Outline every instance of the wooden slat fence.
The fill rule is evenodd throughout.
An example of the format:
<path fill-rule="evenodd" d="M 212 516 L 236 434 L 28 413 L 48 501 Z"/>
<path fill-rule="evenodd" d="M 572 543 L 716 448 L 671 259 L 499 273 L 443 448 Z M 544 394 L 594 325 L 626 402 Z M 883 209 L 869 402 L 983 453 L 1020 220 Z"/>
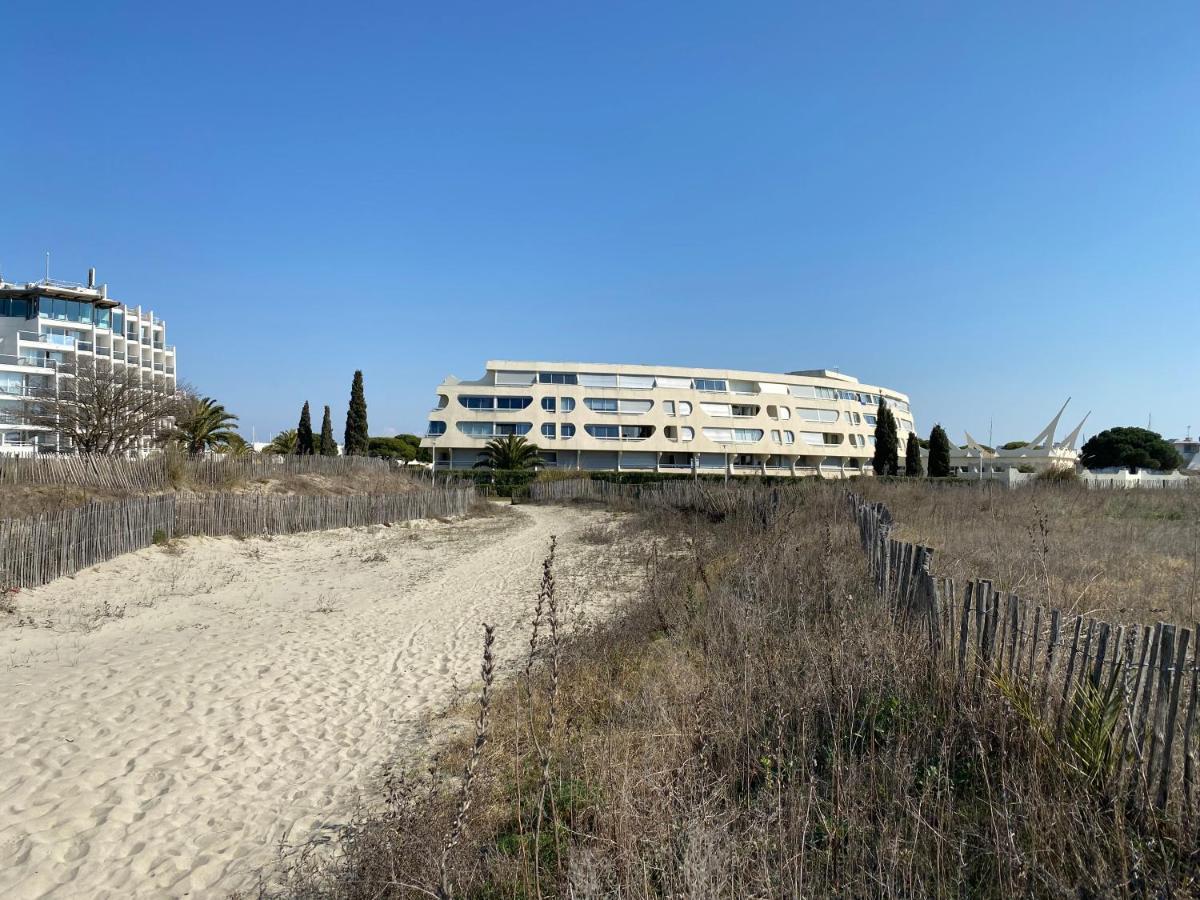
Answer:
<path fill-rule="evenodd" d="M 163 538 L 192 535 L 240 535 L 285 534 L 465 514 L 474 498 L 474 487 L 454 482 L 446 487 L 401 493 L 336 496 L 289 496 L 216 493 L 189 498 L 167 494 L 114 502 L 102 502 L 26 519 L 0 520 L 0 588 L 40 585 L 125 553 L 150 546 L 158 533 Z"/>
<path fill-rule="evenodd" d="M 27 457 L 0 456 L 0 484 L 65 485 L 122 490 L 152 491 L 168 489 L 175 479 L 198 487 L 219 486 L 230 481 L 307 474 L 337 476 L 364 472 L 381 474 L 398 470 L 389 460 L 367 457 L 276 456 L 264 455 L 229 456 L 220 454 L 193 458 L 162 453 L 142 459 L 87 455 Z"/>
<path fill-rule="evenodd" d="M 1152 626 L 1116 624 L 1034 603 L 997 589 L 992 580 L 974 579 L 962 586 L 933 574 L 933 550 L 892 538 L 894 520 L 886 507 L 851 494 L 851 504 L 877 594 L 888 603 L 896 622 L 927 633 L 931 654 L 952 668 L 961 692 L 979 692 L 987 682 L 1002 690 L 1024 714 L 1034 716 L 1045 737 L 1084 773 L 1110 791 L 1128 791 L 1143 804 L 1192 816 L 1197 799 L 1198 689 L 1197 630 L 1160 622 Z"/>
<path fill-rule="evenodd" d="M 876 593 L 888 605 L 897 627 L 915 630 L 928 644 L 931 660 L 944 664 L 930 671 L 950 672 L 964 701 L 977 696 L 987 687 L 1001 690 L 1062 757 L 1112 796 L 1119 794 L 1147 807 L 1194 821 L 1198 796 L 1200 744 L 1200 670 L 1196 646 L 1200 629 L 1159 622 L 1151 626 L 1112 623 L 1034 603 L 998 589 L 993 581 L 980 578 L 961 585 L 935 574 L 933 549 L 894 538 L 895 521 L 886 506 L 848 495 Z M 780 501 L 780 488 L 756 485 L 721 486 L 681 480 L 631 486 L 583 478 L 531 483 L 531 500 L 555 502 L 578 500 L 617 501 L 643 507 L 666 506 L 703 511 L 713 515 L 742 514 L 769 520 Z"/>

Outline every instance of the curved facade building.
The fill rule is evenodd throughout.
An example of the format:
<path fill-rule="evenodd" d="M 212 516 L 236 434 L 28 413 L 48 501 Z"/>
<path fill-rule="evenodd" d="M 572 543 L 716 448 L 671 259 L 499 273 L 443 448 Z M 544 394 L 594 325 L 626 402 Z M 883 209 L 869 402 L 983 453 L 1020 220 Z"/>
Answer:
<path fill-rule="evenodd" d="M 823 369 L 783 374 L 660 366 L 491 360 L 483 377 L 470 382 L 448 377 L 441 385 L 422 445 L 432 449 L 437 469 L 473 468 L 483 447 L 494 437 L 516 433 L 537 444 L 547 466 L 581 470 L 685 472 L 751 474 L 847 476 L 871 472 L 876 412 L 880 396 L 887 400 L 899 424 L 901 447 L 915 424 L 907 396 L 892 389 L 862 384 L 851 376 Z"/>

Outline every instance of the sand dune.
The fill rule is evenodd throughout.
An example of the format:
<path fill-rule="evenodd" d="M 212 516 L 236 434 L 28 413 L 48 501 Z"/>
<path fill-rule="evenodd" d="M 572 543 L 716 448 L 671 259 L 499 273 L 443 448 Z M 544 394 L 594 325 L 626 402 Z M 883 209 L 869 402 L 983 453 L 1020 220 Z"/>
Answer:
<path fill-rule="evenodd" d="M 258 869 L 273 862 L 273 843 L 303 841 L 342 822 L 361 789 L 370 790 L 388 759 L 425 735 L 424 719 L 446 702 L 453 684 L 470 685 L 477 676 L 481 620 L 498 623 L 501 658 L 517 657 L 550 534 L 560 534 L 562 589 L 607 551 L 572 539 L 579 529 L 608 514 L 519 506 L 494 518 L 255 539 L 192 539 L 173 551 L 153 547 L 20 595 L 18 614 L 0 620 L 0 895 L 7 897 L 208 897 L 255 885 Z"/>

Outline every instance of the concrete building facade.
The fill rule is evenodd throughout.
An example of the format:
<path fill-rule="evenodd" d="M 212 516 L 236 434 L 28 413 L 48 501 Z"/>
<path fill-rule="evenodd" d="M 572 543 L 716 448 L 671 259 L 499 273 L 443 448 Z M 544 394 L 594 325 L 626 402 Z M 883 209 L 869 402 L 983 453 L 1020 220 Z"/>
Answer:
<path fill-rule="evenodd" d="M 166 323 L 147 308 L 126 305 L 109 297 L 106 284 L 97 285 L 92 269 L 85 284 L 48 280 L 18 284 L 0 280 L 0 455 L 72 452 L 68 442 L 44 416 L 35 415 L 36 401 L 55 394 L 56 386 L 80 367 L 103 361 L 120 370 L 135 371 L 146 389 L 174 393 L 177 383 L 177 349 L 166 342 Z M 149 449 L 149 435 L 140 449 Z"/>
<path fill-rule="evenodd" d="M 889 388 L 862 384 L 854 377 L 830 370 L 808 370 L 782 374 L 732 370 L 638 365 L 490 360 L 482 377 L 468 382 L 449 376 L 441 385 L 422 446 L 431 448 L 437 469 L 473 468 L 487 442 L 498 436 L 522 435 L 538 446 L 546 466 L 582 470 L 846 477 L 870 472 L 879 397 L 885 397 L 899 424 L 901 450 L 915 423 L 908 396 Z"/>

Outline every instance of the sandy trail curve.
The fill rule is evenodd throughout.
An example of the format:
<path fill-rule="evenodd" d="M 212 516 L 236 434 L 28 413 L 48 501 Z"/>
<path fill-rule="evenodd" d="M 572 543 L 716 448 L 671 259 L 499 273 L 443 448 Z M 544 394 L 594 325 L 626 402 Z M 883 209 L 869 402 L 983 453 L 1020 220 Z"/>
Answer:
<path fill-rule="evenodd" d="M 518 657 L 550 534 L 560 536 L 559 589 L 570 595 L 573 581 L 596 569 L 611 549 L 577 540 L 580 530 L 611 518 L 607 513 L 551 507 L 516 507 L 492 518 L 339 531 L 252 540 L 192 539 L 173 551 L 153 547 L 20 595 L 18 611 L 27 624 L 0 628 L 0 897 L 209 897 L 252 886 L 281 839 L 299 842 L 337 824 L 397 750 L 423 739 L 427 716 L 448 701 L 453 685 L 469 686 L 477 679 L 481 621 L 496 622 L 501 660 Z M 612 602 L 588 593 L 584 606 Z"/>

